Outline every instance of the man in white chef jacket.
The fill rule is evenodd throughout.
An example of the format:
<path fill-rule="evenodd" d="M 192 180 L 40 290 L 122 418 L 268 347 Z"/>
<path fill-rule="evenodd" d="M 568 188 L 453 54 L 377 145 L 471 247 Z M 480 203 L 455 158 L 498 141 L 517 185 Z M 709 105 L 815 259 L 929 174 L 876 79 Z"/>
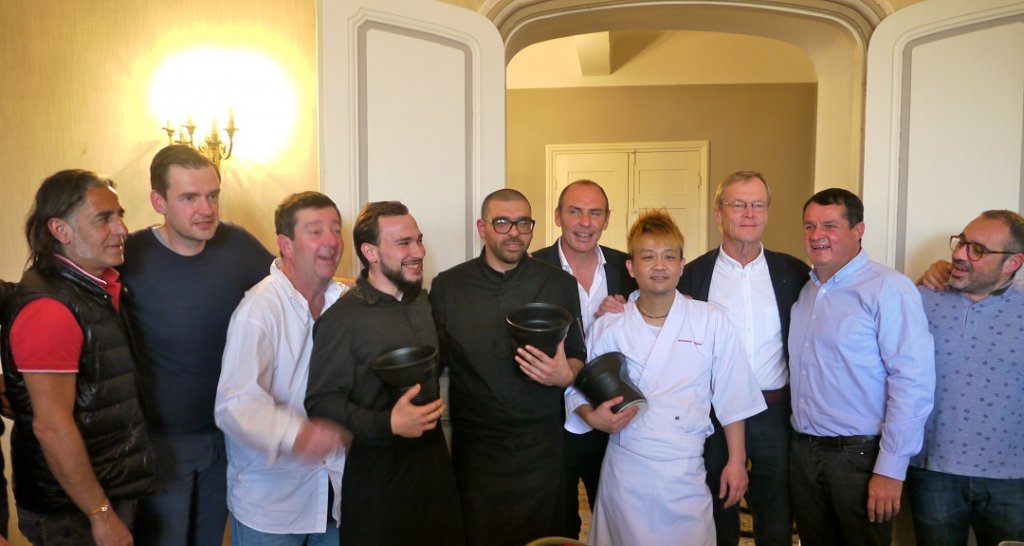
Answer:
<path fill-rule="evenodd" d="M 715 535 L 710 492 L 706 486 L 702 455 L 705 438 L 713 432 L 709 414 L 712 406 L 724 428 L 729 451 L 728 467 L 746 465 L 743 420 L 766 409 L 765 402 L 725 312 L 712 304 L 686 299 L 675 290 L 684 266 L 682 234 L 666 211 L 652 211 L 642 214 L 630 229 L 628 243 L 630 258 L 626 266 L 639 285 L 639 297 L 625 305 L 624 313 L 604 315 L 595 322 L 589 337 L 589 359 L 614 350 L 625 354 L 628 378 L 647 398 L 647 409 L 639 414 L 635 406 L 614 415 L 610 408 L 622 400 L 620 396 L 593 408 L 576 388 L 566 390 L 567 429 L 579 433 L 596 428 L 610 433 L 589 539 L 593 546 L 632 544 L 687 545 L 714 546 Z M 746 488 L 731 489 L 727 504 L 738 501 Z"/>

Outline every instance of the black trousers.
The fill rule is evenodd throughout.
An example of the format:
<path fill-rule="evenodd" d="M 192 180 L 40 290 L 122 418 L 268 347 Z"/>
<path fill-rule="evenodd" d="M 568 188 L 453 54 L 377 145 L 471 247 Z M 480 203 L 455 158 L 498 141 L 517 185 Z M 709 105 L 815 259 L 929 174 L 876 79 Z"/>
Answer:
<path fill-rule="evenodd" d="M 791 443 L 790 472 L 790 488 L 795 515 L 802 546 L 875 546 L 891 544 L 892 520 L 882 523 L 868 522 L 867 509 L 868 488 L 879 449 L 878 439 L 835 446 L 817 445 L 803 435 L 794 434 Z"/>
<path fill-rule="evenodd" d="M 589 507 L 592 513 L 596 499 L 601 468 L 608 439 L 608 434 L 596 429 L 584 434 L 577 434 L 564 430 L 565 450 L 563 462 L 565 501 L 565 524 L 562 536 L 570 538 L 578 538 L 581 530 L 581 521 L 579 514 L 578 481 L 582 480 L 586 491 Z"/>
<path fill-rule="evenodd" d="M 792 542 L 792 521 L 788 482 L 790 423 L 791 406 L 788 396 L 776 398 L 770 397 L 767 410 L 747 419 L 745 423 L 745 439 L 747 455 L 750 462 L 749 485 L 746 498 L 752 514 L 755 543 L 759 546 L 789 546 Z M 711 493 L 718 546 L 737 546 L 740 538 L 740 513 L 738 504 L 726 509 L 723 500 L 718 497 L 721 474 L 728 459 L 728 451 L 723 429 L 713 412 L 712 421 L 716 431 L 705 442 L 704 460 L 707 472 L 706 481 Z"/>

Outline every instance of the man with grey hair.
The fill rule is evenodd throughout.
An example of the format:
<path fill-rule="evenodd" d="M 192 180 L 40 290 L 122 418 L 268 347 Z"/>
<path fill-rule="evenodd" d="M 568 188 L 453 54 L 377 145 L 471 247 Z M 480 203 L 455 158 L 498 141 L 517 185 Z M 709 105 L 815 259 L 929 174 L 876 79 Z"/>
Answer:
<path fill-rule="evenodd" d="M 678 287 L 679 291 L 698 300 L 716 303 L 724 309 L 738 336 L 769 409 L 746 419 L 745 453 L 729 453 L 723 429 L 713 411 L 711 417 L 715 432 L 705 442 L 704 454 L 707 484 L 712 493 L 717 542 L 718 546 L 737 546 L 740 537 L 739 504 L 724 505 L 731 489 L 745 487 L 748 458 L 750 464 L 748 501 L 753 517 L 754 538 L 758 545 L 790 545 L 792 538 L 792 521 L 787 479 L 790 405 L 789 401 L 788 338 L 791 308 L 808 279 L 809 267 L 794 256 L 765 249 L 762 240 L 771 203 L 771 191 L 763 175 L 753 171 L 738 171 L 727 176 L 718 186 L 714 200 L 714 214 L 722 233 L 722 244 L 686 265 Z"/>
<path fill-rule="evenodd" d="M 137 389 L 136 362 L 122 307 L 125 294 L 116 267 L 124 261 L 124 241 L 127 234 L 121 206 L 112 181 L 85 170 L 65 170 L 46 178 L 38 191 L 26 225 L 31 267 L 26 271 L 17 290 L 3 305 L 2 354 L 7 394 L 15 412 L 11 445 L 14 487 L 21 533 L 35 546 L 89 544 L 125 546 L 134 543 L 130 530 L 138 500 L 152 492 L 154 461 Z"/>

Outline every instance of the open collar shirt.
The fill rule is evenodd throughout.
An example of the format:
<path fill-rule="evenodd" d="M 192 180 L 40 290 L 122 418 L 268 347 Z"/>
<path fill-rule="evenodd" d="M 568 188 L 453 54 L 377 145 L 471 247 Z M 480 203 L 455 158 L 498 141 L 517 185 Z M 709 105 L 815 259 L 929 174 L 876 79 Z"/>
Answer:
<path fill-rule="evenodd" d="M 761 390 L 773 390 L 783 388 L 788 381 L 788 371 L 784 356 L 780 315 L 770 274 L 762 246 L 758 256 L 745 266 L 720 249 L 711 279 L 708 301 L 720 305 L 725 311 L 736 332 Z"/>
<path fill-rule="evenodd" d="M 577 284 L 584 331 L 589 332 L 591 325 L 594 321 L 601 304 L 608 295 L 608 284 L 605 269 L 606 262 L 604 254 L 600 247 L 596 245 L 597 262 L 592 283 L 589 292 L 578 281 Z M 560 263 L 563 270 L 576 278 L 576 275 L 566 258 L 561 245 L 561 238 L 556 243 Z"/>
<path fill-rule="evenodd" d="M 880 451 L 873 472 L 903 481 L 910 458 L 921 449 L 925 424 L 932 408 L 935 386 L 934 345 L 919 293 L 909 278 L 883 265 L 869 260 L 866 251 L 862 251 L 823 284 L 814 270 L 793 307 L 789 340 L 792 399 L 792 424 L 796 432 L 819 436 L 881 435 Z"/>
<path fill-rule="evenodd" d="M 265 533 L 307 533 L 324 532 L 326 528 L 329 478 L 339 494 L 345 453 L 340 450 L 321 461 L 311 462 L 291 454 L 292 446 L 307 416 L 304 407 L 314 322 L 306 300 L 294 287 L 275 261 L 270 268 L 270 275 L 249 290 L 231 318 L 216 399 L 215 416 L 218 427 L 225 432 L 228 460 L 228 508 L 235 517 L 247 526 Z M 331 281 L 325 294 L 324 311 L 334 304 L 347 288 Z M 336 504 L 341 495 L 335 494 Z"/>

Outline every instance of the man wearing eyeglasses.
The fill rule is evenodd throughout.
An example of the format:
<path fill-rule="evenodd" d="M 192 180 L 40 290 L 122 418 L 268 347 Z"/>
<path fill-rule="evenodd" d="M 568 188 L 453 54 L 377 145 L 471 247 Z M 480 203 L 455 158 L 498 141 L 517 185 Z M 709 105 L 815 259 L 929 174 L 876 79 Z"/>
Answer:
<path fill-rule="evenodd" d="M 698 300 L 713 302 L 725 309 L 731 323 L 739 334 L 739 339 L 767 404 L 768 410 L 745 419 L 745 432 L 735 445 L 745 446 L 745 452 L 730 453 L 724 431 L 713 411 L 711 415 L 715 433 L 705 441 L 704 452 L 707 484 L 712 494 L 717 541 L 718 546 L 737 546 L 740 537 L 739 500 L 747 484 L 747 459 L 750 463 L 748 502 L 754 517 L 753 526 L 755 540 L 759 546 L 788 545 L 792 543 L 792 521 L 787 481 L 790 404 L 787 336 L 789 331 L 790 311 L 808 277 L 809 267 L 802 261 L 790 255 L 765 249 L 762 242 L 772 195 L 762 174 L 752 171 L 738 171 L 727 176 L 719 185 L 714 198 L 714 214 L 722 233 L 722 246 L 702 255 L 686 266 L 678 286 L 679 291 Z"/>
<path fill-rule="evenodd" d="M 910 458 L 920 450 L 926 421 L 932 408 L 935 383 L 934 346 L 919 293 L 907 277 L 869 258 L 860 245 L 864 230 L 862 200 L 848 190 L 833 188 L 818 192 L 805 203 L 803 216 L 804 248 L 814 267 L 792 310 L 789 340 L 793 438 L 790 448 L 790 491 L 802 545 L 808 546 L 859 545 L 888 545 L 892 540 L 892 518 L 899 512 L 902 488 Z"/>
<path fill-rule="evenodd" d="M 1020 403 L 1024 396 L 1024 319 L 1024 283 L 1013 279 L 1024 263 L 1024 216 L 1008 210 L 988 210 L 970 222 L 959 235 L 951 236 L 952 268 L 947 283 L 949 290 L 920 289 L 935 345 L 936 386 L 935 407 L 925 427 L 923 449 L 912 461 L 908 474 L 910 498 L 918 544 L 959 545 L 968 543 L 968 527 L 973 527 L 979 546 L 997 545 L 1000 541 L 1024 537 L 1024 429 Z"/>
<path fill-rule="evenodd" d="M 598 244 L 608 224 L 611 212 L 605 190 L 594 181 L 582 179 L 570 183 L 560 193 L 554 216 L 555 224 L 561 228 L 561 235 L 555 243 L 534 253 L 533 257 L 560 268 L 576 278 L 584 330 L 588 331 L 600 309 L 601 303 L 609 296 L 625 299 L 637 286 L 636 282 L 629 274 L 626 267 L 627 254 Z M 608 434 L 598 429 L 582 432 L 571 431 L 567 428 L 564 433 L 565 441 L 564 473 L 565 487 L 565 524 L 561 536 L 575 538 L 580 535 L 580 527 L 578 483 L 582 479 L 588 499 L 589 507 L 593 511 L 604 454 L 608 440 Z"/>
<path fill-rule="evenodd" d="M 553 358 L 533 347 L 514 349 L 506 329 L 506 313 L 519 306 L 536 302 L 560 305 L 579 321 L 580 311 L 575 279 L 563 270 L 526 256 L 535 223 L 528 200 L 516 190 L 501 189 L 485 197 L 476 227 L 485 244 L 481 256 L 441 273 L 433 280 L 430 298 L 439 335 L 442 361 L 451 368 L 450 405 L 452 428 L 452 458 L 461 499 L 468 544 L 521 545 L 543 536 L 556 535 L 562 530 L 564 502 L 562 476 L 563 439 L 563 389 L 572 383 L 586 356 L 581 329 L 574 324 Z"/>

